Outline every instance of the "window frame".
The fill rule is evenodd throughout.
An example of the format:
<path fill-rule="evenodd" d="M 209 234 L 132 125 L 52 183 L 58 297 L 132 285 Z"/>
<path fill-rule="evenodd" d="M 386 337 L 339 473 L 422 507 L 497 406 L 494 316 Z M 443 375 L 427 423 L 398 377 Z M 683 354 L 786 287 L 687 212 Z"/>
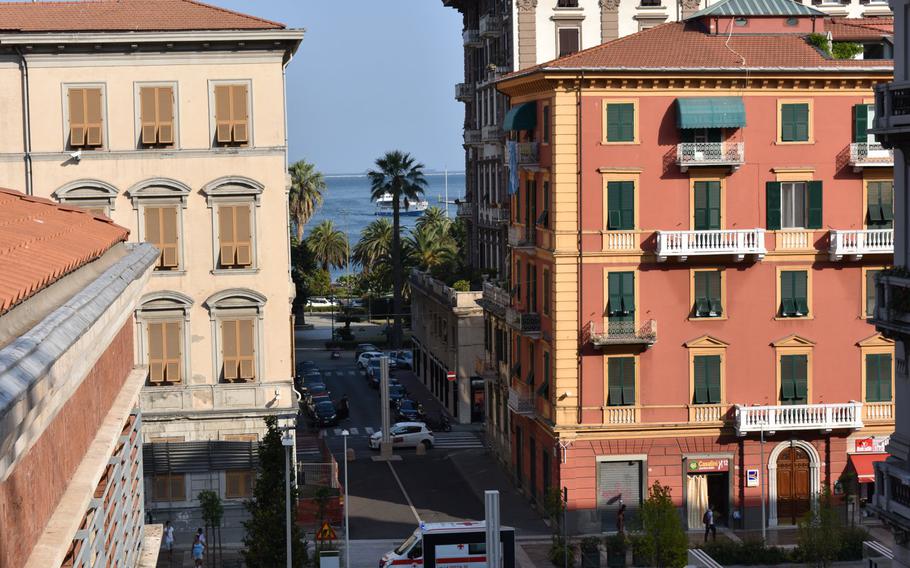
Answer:
<path fill-rule="evenodd" d="M 637 145 L 641 143 L 639 135 L 640 133 L 640 111 L 638 98 L 619 98 L 615 99 L 609 98 L 604 98 L 602 102 L 602 113 L 601 120 L 602 130 L 601 145 Z M 608 138 L 608 107 L 613 104 L 633 104 L 633 136 L 631 141 L 610 141 Z"/>
<path fill-rule="evenodd" d="M 687 406 L 691 407 L 698 406 L 727 405 L 726 376 L 726 367 L 728 343 L 709 335 L 704 335 L 696 339 L 689 341 L 684 344 L 687 350 L 688 362 L 688 369 L 689 397 Z M 695 357 L 702 356 L 720 356 L 720 402 L 695 404 Z"/>
<path fill-rule="evenodd" d="M 690 304 L 688 320 L 697 322 L 706 321 L 723 321 L 729 319 L 729 314 L 727 290 L 727 276 L 725 267 L 706 267 L 704 268 L 694 268 L 690 269 Z M 696 316 L 695 304 L 696 300 L 696 274 L 702 272 L 717 272 L 720 276 L 720 299 L 722 311 L 720 316 Z"/>
<path fill-rule="evenodd" d="M 135 149 L 145 151 L 170 151 L 180 149 L 180 130 L 178 81 L 141 81 L 134 83 L 134 133 Z M 173 143 L 148 145 L 142 143 L 142 122 L 141 89 L 146 88 L 162 88 L 167 87 L 172 88 L 173 102 Z"/>
<path fill-rule="evenodd" d="M 159 389 L 179 389 L 187 387 L 192 367 L 190 359 L 190 315 L 193 304 L 193 299 L 179 292 L 173 291 L 159 291 L 148 293 L 141 298 L 134 312 L 134 320 L 136 328 L 135 336 L 137 340 L 137 361 L 140 366 L 149 366 L 149 350 L 147 328 L 148 323 L 157 323 L 177 321 L 181 323 L 182 336 L 181 341 L 181 379 L 180 383 L 152 384 L 146 378 L 146 385 Z"/>
<path fill-rule="evenodd" d="M 696 201 L 695 196 L 696 184 L 701 183 L 709 183 L 713 182 L 719 184 L 719 228 L 716 230 L 721 230 L 725 229 L 725 223 L 726 219 L 725 210 L 726 201 L 725 196 L 726 192 L 725 190 L 726 180 L 725 176 L 707 175 L 703 174 L 690 176 L 690 186 L 689 205 L 690 217 L 689 222 L 690 224 L 689 229 L 695 231 L 696 222 Z"/>
<path fill-rule="evenodd" d="M 247 499 L 251 498 L 254 490 L 256 477 L 256 471 L 249 469 L 226 469 L 223 474 L 224 476 L 224 499 Z M 242 491 L 235 494 L 229 491 L 231 485 L 229 477 L 240 477 L 239 483 L 241 490 L 248 488 L 247 492 Z M 248 483 L 244 484 L 243 479 L 245 475 L 248 479 Z"/>
<path fill-rule="evenodd" d="M 861 285 L 860 308 L 860 314 L 859 319 L 868 320 L 874 316 L 868 315 L 867 311 L 868 279 L 868 272 L 882 271 L 888 269 L 888 266 L 863 266 L 861 269 Z"/>
<path fill-rule="evenodd" d="M 582 24 L 580 20 L 573 20 L 562 23 L 564 22 L 557 21 L 554 27 L 555 31 L 555 54 L 556 58 L 568 56 L 577 53 L 583 49 Z M 564 30 L 574 30 L 576 31 L 577 39 L 577 50 L 569 53 L 561 54 L 561 42 L 560 33 Z"/>
<path fill-rule="evenodd" d="M 793 334 L 771 344 L 775 351 L 775 371 L 776 379 L 774 396 L 773 400 L 780 404 L 781 400 L 780 396 L 782 384 L 782 357 L 789 355 L 807 355 L 806 379 L 807 383 L 806 396 L 806 404 L 813 404 L 812 392 L 813 388 L 813 353 L 815 344 L 811 341 L 795 334 Z"/>
<path fill-rule="evenodd" d="M 632 320 L 635 328 L 638 329 L 639 321 L 640 275 L 640 271 L 632 267 L 624 267 L 622 268 L 604 269 L 603 284 L 604 301 L 603 320 L 603 324 L 608 329 L 610 322 L 610 292 L 609 285 L 610 275 L 614 273 L 631 273 L 633 280 L 633 298 L 634 310 L 632 316 Z"/>
<path fill-rule="evenodd" d="M 182 502 L 187 501 L 187 481 L 185 473 L 163 473 L 161 474 L 153 474 L 151 477 L 152 492 L 152 497 L 151 501 L 155 503 Z M 167 479 L 168 492 L 166 496 L 160 496 L 157 490 L 157 485 L 162 477 Z M 182 486 L 182 493 L 178 494 L 179 499 L 175 498 L 173 490 L 175 482 Z"/>
<path fill-rule="evenodd" d="M 869 188 L 870 184 L 877 184 L 890 181 L 892 194 L 891 213 L 892 217 L 890 230 L 894 229 L 894 195 L 895 189 L 893 175 L 888 175 L 888 173 L 872 172 L 867 173 L 864 169 L 863 184 L 863 207 L 862 211 L 863 221 L 863 228 L 868 230 L 889 229 L 889 227 L 883 227 L 869 224 Z"/>
<path fill-rule="evenodd" d="M 603 404 L 604 408 L 641 408 L 640 395 L 640 359 L 638 354 L 616 354 L 604 356 L 604 400 Z M 634 402 L 631 404 L 621 404 L 615 405 L 609 403 L 609 371 L 610 361 L 614 359 L 631 359 L 633 364 L 633 376 Z"/>
<path fill-rule="evenodd" d="M 210 273 L 215 275 L 222 274 L 257 274 L 260 270 L 258 236 L 259 230 L 258 213 L 261 203 L 261 195 L 265 187 L 259 182 L 246 177 L 234 176 L 226 176 L 213 181 L 203 187 L 202 191 L 206 198 L 210 214 L 212 253 Z M 222 206 L 248 205 L 250 209 L 251 252 L 251 265 L 247 267 L 235 268 L 223 267 L 220 263 L 220 246 L 218 208 Z"/>
<path fill-rule="evenodd" d="M 176 269 L 168 270 L 160 270 L 156 269 L 152 271 L 152 276 L 181 276 L 186 274 L 187 268 L 186 263 L 184 212 L 187 206 L 187 198 L 191 191 L 187 185 L 172 179 L 162 178 L 153 178 L 139 183 L 130 188 L 127 193 L 131 200 L 133 208 L 136 213 L 137 226 L 136 235 L 138 241 L 145 241 L 145 207 L 176 206 L 177 212 L 178 265 Z"/>
<path fill-rule="evenodd" d="M 541 103 L 541 145 L 550 145 L 552 137 L 552 108 L 549 102 Z"/>
<path fill-rule="evenodd" d="M 62 118 L 63 116 L 62 133 L 63 137 L 62 146 L 65 152 L 80 151 L 87 151 L 94 152 L 110 150 L 109 122 L 107 96 L 107 82 L 66 82 L 61 84 Z M 98 146 L 71 146 L 70 141 L 69 91 L 69 89 L 92 89 L 98 87 L 101 91 L 101 117 L 102 123 L 101 128 L 102 144 Z"/>
<path fill-rule="evenodd" d="M 811 144 L 815 144 L 814 133 L 814 99 L 777 99 L 777 107 L 776 144 L 781 145 L 788 145 Z M 808 109 L 807 124 L 807 140 L 784 141 L 782 136 L 783 132 L 783 105 L 795 105 L 797 104 L 806 104 Z"/>
<path fill-rule="evenodd" d="M 776 281 L 776 300 L 775 315 L 774 319 L 778 321 L 799 320 L 810 320 L 814 319 L 813 289 L 813 271 L 811 267 L 807 266 L 788 266 L 782 267 L 778 266 L 775 271 Z M 808 311 L 808 315 L 798 316 L 786 316 L 782 315 L 782 289 L 781 274 L 784 272 L 806 272 L 806 293 L 807 297 L 806 300 Z"/>
<path fill-rule="evenodd" d="M 866 400 L 867 386 L 867 379 L 866 358 L 870 355 L 891 355 L 891 401 L 870 401 L 873 403 L 889 403 L 894 404 L 895 400 L 895 390 L 896 354 L 894 341 L 886 338 L 879 333 L 877 333 L 861 341 L 857 344 L 860 348 L 861 384 L 861 399 L 864 403 L 871 402 Z"/>
<path fill-rule="evenodd" d="M 110 217 L 114 210 L 117 196 L 119 192 L 115 186 L 97 179 L 83 179 L 67 183 L 55 190 L 51 196 L 61 204 L 83 208 L 102 208 L 106 216 Z"/>
<path fill-rule="evenodd" d="M 634 171 L 610 170 L 600 170 L 602 187 L 602 219 L 601 223 L 602 231 L 607 232 L 619 232 L 626 231 L 637 232 L 640 225 L 639 220 L 640 208 L 640 170 Z M 609 182 L 626 182 L 631 181 L 633 185 L 633 229 L 626 230 L 618 229 L 609 229 Z"/>
<path fill-rule="evenodd" d="M 268 298 L 258 292 L 243 288 L 232 288 L 214 294 L 204 301 L 204 305 L 209 312 L 212 342 L 212 376 L 216 378 L 216 384 L 261 384 L 264 380 L 264 347 L 265 343 L 264 332 L 264 309 Z M 227 381 L 223 379 L 223 340 L 221 323 L 226 320 L 251 320 L 253 324 L 254 379 L 247 381 Z"/>
<path fill-rule="evenodd" d="M 253 99 L 252 79 L 234 79 L 208 80 L 209 114 L 210 129 L 209 144 L 210 149 L 218 151 L 234 151 L 255 148 L 255 123 Z M 247 119 L 248 141 L 244 143 L 217 143 L 217 122 L 215 92 L 215 86 L 242 85 L 247 86 Z"/>
<path fill-rule="evenodd" d="M 549 265 L 543 265 L 541 273 L 543 294 L 541 301 L 542 314 L 548 317 L 551 317 L 551 299 L 553 286 L 552 283 L 552 272 Z"/>

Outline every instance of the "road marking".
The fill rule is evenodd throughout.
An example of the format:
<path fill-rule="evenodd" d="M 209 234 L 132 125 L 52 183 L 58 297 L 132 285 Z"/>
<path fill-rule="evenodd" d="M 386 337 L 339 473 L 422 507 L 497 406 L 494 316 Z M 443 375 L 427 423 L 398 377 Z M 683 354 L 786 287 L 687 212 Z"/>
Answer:
<path fill-rule="evenodd" d="M 372 436 L 374 434 L 375 430 L 371 427 L 367 427 L 366 426 L 365 431 L 368 436 Z"/>
<path fill-rule="evenodd" d="M 349 376 L 354 376 L 356 373 L 356 371 L 354 370 L 349 370 L 348 373 Z"/>
<path fill-rule="evenodd" d="M 340 436 L 342 431 L 340 431 L 342 430 L 337 428 L 333 430 L 335 436 Z"/>
<path fill-rule="evenodd" d="M 352 435 L 358 435 L 359 433 L 358 428 L 350 428 L 349 430 L 349 434 Z"/>
<path fill-rule="evenodd" d="M 422 522 L 405 488 L 393 466 L 391 462 L 387 461 L 388 466 L 392 473 L 414 516 L 418 523 L 418 524 Z"/>

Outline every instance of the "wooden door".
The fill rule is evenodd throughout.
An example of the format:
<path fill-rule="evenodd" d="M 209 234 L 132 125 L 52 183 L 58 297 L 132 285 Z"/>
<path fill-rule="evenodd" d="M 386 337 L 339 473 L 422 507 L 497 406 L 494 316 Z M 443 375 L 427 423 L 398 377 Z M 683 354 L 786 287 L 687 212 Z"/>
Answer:
<path fill-rule="evenodd" d="M 777 459 L 777 489 L 778 521 L 782 524 L 795 524 L 810 508 L 810 494 L 809 457 L 806 451 L 797 447 L 791 447 L 784 450 Z"/>

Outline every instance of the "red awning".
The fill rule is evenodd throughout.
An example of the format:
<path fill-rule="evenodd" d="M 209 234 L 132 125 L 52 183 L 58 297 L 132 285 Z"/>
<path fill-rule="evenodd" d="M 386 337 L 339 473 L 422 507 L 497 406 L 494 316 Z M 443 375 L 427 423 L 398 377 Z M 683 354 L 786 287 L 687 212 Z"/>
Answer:
<path fill-rule="evenodd" d="M 859 483 L 871 483 L 875 480 L 873 467 L 873 463 L 886 460 L 890 455 L 886 453 L 871 453 L 867 454 L 850 454 L 849 459 L 855 469 Z"/>

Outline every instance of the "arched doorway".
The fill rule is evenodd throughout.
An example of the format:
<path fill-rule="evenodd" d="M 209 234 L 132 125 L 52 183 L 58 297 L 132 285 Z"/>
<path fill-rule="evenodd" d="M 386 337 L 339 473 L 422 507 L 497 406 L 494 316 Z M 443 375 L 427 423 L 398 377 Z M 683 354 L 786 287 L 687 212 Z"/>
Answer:
<path fill-rule="evenodd" d="M 783 450 L 777 458 L 777 485 L 778 519 L 779 523 L 795 524 L 810 509 L 810 459 L 808 454 L 803 448 L 792 446 Z"/>

